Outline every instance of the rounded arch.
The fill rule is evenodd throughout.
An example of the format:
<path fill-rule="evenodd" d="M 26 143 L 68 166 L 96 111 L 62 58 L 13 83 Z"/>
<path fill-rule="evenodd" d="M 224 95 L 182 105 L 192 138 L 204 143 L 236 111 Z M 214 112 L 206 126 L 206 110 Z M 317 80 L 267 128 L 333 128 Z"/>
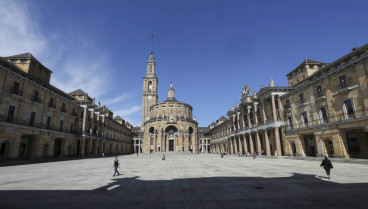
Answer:
<path fill-rule="evenodd" d="M 165 134 L 166 133 L 170 134 L 168 135 L 173 134 L 178 132 L 178 129 L 174 126 L 170 125 L 172 126 L 168 126 L 165 130 Z"/>
<path fill-rule="evenodd" d="M 152 90 L 152 81 L 149 81 L 148 84 L 148 91 L 151 92 Z"/>
<path fill-rule="evenodd" d="M 0 147 L 0 158 L 8 158 L 10 154 L 10 150 L 11 144 L 9 140 L 4 140 L 6 141 L 1 142 Z"/>
<path fill-rule="evenodd" d="M 150 127 L 149 129 L 149 133 L 152 134 L 154 134 L 154 129 L 155 131 L 154 127 Z"/>
<path fill-rule="evenodd" d="M 191 127 L 189 127 L 188 132 L 189 130 L 189 134 L 193 134 L 193 128 Z"/>

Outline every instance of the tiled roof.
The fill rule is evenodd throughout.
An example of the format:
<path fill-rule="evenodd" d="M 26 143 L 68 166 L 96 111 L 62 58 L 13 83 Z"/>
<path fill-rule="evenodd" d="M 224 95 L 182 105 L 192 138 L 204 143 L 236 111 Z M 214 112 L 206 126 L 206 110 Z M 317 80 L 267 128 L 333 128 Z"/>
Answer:
<path fill-rule="evenodd" d="M 69 93 L 71 95 L 86 95 L 86 94 L 83 90 L 79 89 L 78 89 L 74 91 Z"/>
<path fill-rule="evenodd" d="M 118 114 L 115 118 L 114 116 L 114 120 L 123 120 Z"/>

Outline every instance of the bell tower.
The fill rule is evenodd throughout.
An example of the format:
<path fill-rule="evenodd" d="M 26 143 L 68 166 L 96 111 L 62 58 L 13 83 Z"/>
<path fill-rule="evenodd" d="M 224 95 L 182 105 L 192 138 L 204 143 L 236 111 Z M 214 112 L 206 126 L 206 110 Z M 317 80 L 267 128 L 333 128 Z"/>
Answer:
<path fill-rule="evenodd" d="M 149 57 L 149 59 L 147 63 L 147 70 L 146 74 L 143 78 L 143 84 L 142 105 L 142 119 L 141 128 L 143 131 L 145 121 L 147 121 L 149 117 L 149 109 L 151 105 L 157 104 L 158 97 L 157 90 L 158 79 L 156 76 L 155 71 L 156 63 L 154 60 L 154 56 L 153 51 L 151 51 Z"/>

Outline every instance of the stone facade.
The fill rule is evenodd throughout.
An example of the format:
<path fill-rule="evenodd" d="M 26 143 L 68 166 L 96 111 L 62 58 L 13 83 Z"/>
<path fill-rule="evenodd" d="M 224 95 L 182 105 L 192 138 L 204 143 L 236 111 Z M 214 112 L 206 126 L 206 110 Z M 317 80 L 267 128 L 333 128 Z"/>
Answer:
<path fill-rule="evenodd" d="M 294 83 L 292 90 L 287 94 L 283 95 L 281 99 L 284 106 L 284 115 L 286 126 L 283 140 L 285 145 L 285 155 L 308 156 L 325 156 L 343 158 L 368 158 L 368 91 L 367 86 L 368 64 L 368 44 L 355 49 L 350 53 L 329 64 L 326 64 L 317 71 L 306 78 L 305 82 Z M 307 67 L 316 67 L 316 63 L 309 63 L 305 62 L 295 70 L 288 74 L 289 83 L 295 77 L 304 72 Z"/>
<path fill-rule="evenodd" d="M 261 87 L 258 93 L 250 94 L 249 86 L 243 86 L 243 91 L 241 95 L 241 102 L 229 110 L 227 114 L 229 118 L 226 126 L 217 122 L 210 125 L 209 135 L 211 139 L 211 152 L 223 152 L 234 153 L 257 152 L 265 155 L 324 156 L 346 158 L 368 158 L 368 92 L 367 88 L 368 62 L 368 43 L 366 45 L 356 48 L 350 53 L 329 64 L 311 59 L 306 59 L 297 67 L 288 74 L 288 86 L 282 87 L 274 87 L 274 80 L 270 80 L 269 87 Z"/>
<path fill-rule="evenodd" d="M 49 82 L 52 71 L 43 66 L 40 62 L 29 53 L 8 57 L 0 58 L 0 159 L 17 158 L 31 158 L 48 157 L 71 156 L 82 156 L 96 154 L 128 153 L 133 151 L 132 142 L 133 132 L 123 124 L 113 119 L 111 111 L 107 111 L 107 107 L 102 107 L 95 105 L 93 100 L 81 90 L 82 94 L 68 94 L 53 86 Z"/>
<path fill-rule="evenodd" d="M 212 123 L 209 127 L 209 131 L 206 135 L 210 138 L 210 152 L 213 153 L 229 153 L 230 151 L 229 147 L 230 129 L 229 121 L 226 117 L 222 116 L 217 121 Z"/>
<path fill-rule="evenodd" d="M 156 76 L 154 57 L 153 52 L 151 52 L 147 66 L 147 72 L 143 79 L 143 95 L 142 118 L 142 125 L 134 140 L 135 151 L 146 153 L 157 152 L 187 152 L 196 153 L 199 151 L 198 140 L 198 123 L 192 113 L 193 109 L 191 106 L 185 103 L 177 101 L 175 97 L 175 91 L 171 83 L 168 92 L 168 99 L 160 103 L 157 103 L 157 88 L 158 80 Z"/>

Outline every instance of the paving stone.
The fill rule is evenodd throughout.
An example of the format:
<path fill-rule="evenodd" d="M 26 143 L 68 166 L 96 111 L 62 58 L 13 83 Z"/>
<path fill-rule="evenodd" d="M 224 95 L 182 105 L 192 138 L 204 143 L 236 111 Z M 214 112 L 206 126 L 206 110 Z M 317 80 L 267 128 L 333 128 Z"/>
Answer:
<path fill-rule="evenodd" d="M 161 160 L 161 154 L 120 156 L 121 166 L 120 171 L 122 175 L 113 177 L 112 158 L 89 159 L 57 162 L 0 167 L 0 208 L 191 208 L 310 208 L 348 208 L 355 207 L 365 208 L 368 203 L 366 196 L 368 189 L 368 165 L 362 164 L 333 162 L 334 168 L 331 172 L 332 178 L 328 180 L 323 169 L 319 167 L 320 161 L 298 160 L 275 158 L 259 158 L 255 160 L 244 157 L 231 157 L 221 158 L 217 155 L 211 154 L 194 155 L 190 154 L 173 154 L 167 153 L 165 162 Z"/>

